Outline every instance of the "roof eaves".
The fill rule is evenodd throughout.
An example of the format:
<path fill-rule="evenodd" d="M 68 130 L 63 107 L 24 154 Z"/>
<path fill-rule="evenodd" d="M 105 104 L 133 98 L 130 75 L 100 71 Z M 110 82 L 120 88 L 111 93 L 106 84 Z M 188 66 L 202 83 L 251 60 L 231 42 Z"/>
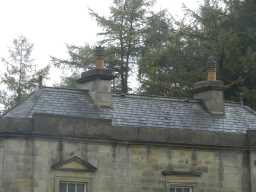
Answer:
<path fill-rule="evenodd" d="M 39 91 L 41 89 L 36 89 L 38 90 L 35 90 L 29 94 L 26 98 L 26 100 L 25 98 L 22 102 L 18 103 L 17 103 L 12 107 L 4 112 L 1 116 L 2 117 L 4 117 L 10 112 L 17 107 L 21 105 L 25 102 L 31 97 Z"/>

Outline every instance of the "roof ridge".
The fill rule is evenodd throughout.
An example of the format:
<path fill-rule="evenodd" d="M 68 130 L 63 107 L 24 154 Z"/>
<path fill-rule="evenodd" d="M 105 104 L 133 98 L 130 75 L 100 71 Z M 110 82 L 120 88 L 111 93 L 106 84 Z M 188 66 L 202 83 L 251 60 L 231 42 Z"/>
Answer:
<path fill-rule="evenodd" d="M 249 112 L 255 115 L 256 115 L 256 111 L 250 107 L 246 105 L 241 106 Z"/>
<path fill-rule="evenodd" d="M 230 105 L 235 106 L 233 105 L 238 106 L 244 109 L 245 109 L 249 112 L 255 115 L 256 115 L 256 111 L 254 109 L 247 105 L 243 105 L 239 102 L 234 101 L 230 100 L 227 100 L 225 103 L 225 105 Z"/>
<path fill-rule="evenodd" d="M 122 97 L 136 97 L 142 99 L 157 99 L 173 101 L 182 102 L 186 102 L 197 103 L 202 101 L 200 99 L 196 99 L 187 97 L 171 97 L 155 95 L 151 95 L 135 94 L 120 94 L 114 93 L 113 96 Z M 241 103 L 236 101 L 230 100 L 224 100 L 224 105 L 235 105 L 243 107 L 252 112 L 256 114 L 256 111 L 250 107 L 246 105 L 241 105 Z"/>
<path fill-rule="evenodd" d="M 81 91 L 88 92 L 88 90 L 84 89 L 73 88 L 63 87 L 51 87 L 45 86 L 40 89 L 54 89 L 52 90 L 56 89 L 54 90 L 59 90 L 74 91 Z"/>
<path fill-rule="evenodd" d="M 35 91 L 33 95 L 35 95 L 35 103 L 34 101 L 31 108 L 27 113 L 27 115 L 30 116 L 30 112 L 32 115 L 33 111 L 34 108 L 38 102 L 39 98 L 41 97 L 42 91 L 43 90 L 39 89 Z M 31 94 L 31 96 L 26 99 L 28 99 L 33 96 Z M 38 98 L 37 95 L 34 94 L 38 93 Z"/>
<path fill-rule="evenodd" d="M 225 100 L 225 103 L 228 104 L 237 104 L 243 106 L 240 104 L 242 103 L 237 101 L 231 100 Z"/>
<path fill-rule="evenodd" d="M 146 99 L 165 100 L 181 102 L 200 102 L 200 100 L 199 99 L 195 99 L 186 97 L 179 97 L 181 98 L 175 97 L 160 96 L 156 95 L 148 95 L 132 94 L 112 94 L 113 96 L 120 97 L 131 97 L 129 98 L 136 97 L 142 99 Z"/>
<path fill-rule="evenodd" d="M 200 100 L 187 97 L 179 97 L 181 98 L 175 97 L 171 97 L 155 95 L 151 95 L 135 94 L 124 94 L 112 93 L 112 96 L 118 96 L 127 97 L 125 96 L 131 97 L 146 98 L 168 100 L 183 102 L 200 102 L 198 101 Z M 82 89 L 73 88 L 61 87 L 51 87 L 45 86 L 40 89 L 50 89 L 65 90 L 70 91 L 68 90 L 75 91 L 83 91 L 87 92 L 90 90 Z"/>

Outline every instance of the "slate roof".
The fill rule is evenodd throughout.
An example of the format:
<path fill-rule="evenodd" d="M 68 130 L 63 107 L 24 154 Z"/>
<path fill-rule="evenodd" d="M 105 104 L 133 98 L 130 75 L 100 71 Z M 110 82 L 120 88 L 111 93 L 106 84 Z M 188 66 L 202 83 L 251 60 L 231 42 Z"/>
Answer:
<path fill-rule="evenodd" d="M 172 128 L 190 129 L 231 132 L 245 132 L 250 129 L 256 129 L 256 115 L 254 111 L 245 106 L 235 103 L 225 103 L 225 115 L 212 115 L 206 112 L 198 100 L 187 99 L 174 99 L 159 97 L 153 97 L 129 95 L 113 95 L 113 105 L 112 109 L 108 108 L 97 108 L 93 103 L 87 91 L 85 90 L 58 88 L 43 88 L 33 93 L 25 102 L 24 102 L 7 113 L 4 117 L 25 118 L 31 118 L 33 114 L 37 113 L 61 115 L 75 117 L 107 119 L 112 119 L 113 126 L 138 127 Z"/>

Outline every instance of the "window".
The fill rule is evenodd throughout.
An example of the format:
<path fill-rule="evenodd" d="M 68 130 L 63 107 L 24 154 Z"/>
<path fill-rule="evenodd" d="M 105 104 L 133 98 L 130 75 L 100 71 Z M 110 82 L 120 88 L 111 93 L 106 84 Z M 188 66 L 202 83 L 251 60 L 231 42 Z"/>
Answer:
<path fill-rule="evenodd" d="M 193 192 L 192 187 L 184 186 L 170 186 L 169 190 L 170 188 L 169 192 Z"/>
<path fill-rule="evenodd" d="M 59 192 L 87 192 L 86 187 L 86 183 L 81 183 L 65 182 L 60 182 L 59 188 Z"/>

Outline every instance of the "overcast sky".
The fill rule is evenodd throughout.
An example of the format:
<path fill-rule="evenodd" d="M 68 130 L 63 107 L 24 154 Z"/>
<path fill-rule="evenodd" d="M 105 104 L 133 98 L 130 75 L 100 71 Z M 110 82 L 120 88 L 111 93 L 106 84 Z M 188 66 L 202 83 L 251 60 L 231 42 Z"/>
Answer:
<path fill-rule="evenodd" d="M 97 25 L 94 19 L 89 16 L 88 11 L 88 7 L 103 15 L 107 15 L 111 4 L 113 0 L 0 0 L 0 57 L 6 57 L 8 48 L 11 44 L 14 38 L 20 35 L 26 36 L 34 45 L 33 57 L 40 66 L 44 66 L 49 64 L 49 56 L 54 56 L 64 58 L 67 56 L 65 44 L 71 44 L 82 45 L 86 43 L 93 45 L 95 45 L 97 38 L 97 34 L 100 30 Z M 193 9 L 197 7 L 199 0 L 158 0 L 154 8 L 155 10 L 168 9 L 171 14 L 178 16 L 182 15 L 182 3 Z M 59 81 L 59 73 L 51 72 L 51 82 L 55 83 Z"/>

